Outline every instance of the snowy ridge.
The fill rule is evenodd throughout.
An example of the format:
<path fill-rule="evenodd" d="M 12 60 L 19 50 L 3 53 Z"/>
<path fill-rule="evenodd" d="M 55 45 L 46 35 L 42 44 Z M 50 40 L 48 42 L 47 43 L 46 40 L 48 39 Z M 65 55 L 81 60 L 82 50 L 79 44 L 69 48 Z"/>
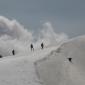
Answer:
<path fill-rule="evenodd" d="M 21 55 L 12 56 L 4 57 L 0 59 L 0 84 L 3 85 L 40 85 L 44 84 L 37 78 L 37 76 L 34 64 L 35 62 L 36 61 L 43 58 L 45 56 L 49 54 L 52 50 L 56 49 L 56 47 L 52 47 L 54 46 L 46 48 L 43 50 L 39 49 L 34 51 L 35 52 L 27 52 L 29 53 L 25 55 L 27 56 L 19 56 Z"/>

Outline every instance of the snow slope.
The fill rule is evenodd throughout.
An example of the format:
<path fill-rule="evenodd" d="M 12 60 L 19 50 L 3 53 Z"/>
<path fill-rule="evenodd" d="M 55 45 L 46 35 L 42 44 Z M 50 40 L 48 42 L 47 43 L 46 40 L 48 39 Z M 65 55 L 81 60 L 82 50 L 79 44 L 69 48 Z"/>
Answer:
<path fill-rule="evenodd" d="M 42 58 L 47 55 L 53 50 L 57 48 L 55 47 L 50 47 L 48 48 L 43 49 L 45 50 L 41 50 L 39 49 L 33 52 L 26 53 L 26 56 L 19 56 L 21 55 L 12 56 L 4 57 L 0 59 L 0 85 L 40 85 L 43 83 L 38 79 L 34 64 L 35 61 Z"/>
<path fill-rule="evenodd" d="M 57 50 L 51 52 L 49 55 L 42 59 L 37 61 L 35 67 L 36 65 L 37 70 L 36 68 L 38 76 L 38 77 L 44 84 L 45 85 L 85 85 L 85 36 L 80 36 L 82 37 L 78 37 L 70 40 L 61 45 Z M 70 58 L 68 57 L 72 57 L 72 63 L 69 62 L 67 58 Z"/>

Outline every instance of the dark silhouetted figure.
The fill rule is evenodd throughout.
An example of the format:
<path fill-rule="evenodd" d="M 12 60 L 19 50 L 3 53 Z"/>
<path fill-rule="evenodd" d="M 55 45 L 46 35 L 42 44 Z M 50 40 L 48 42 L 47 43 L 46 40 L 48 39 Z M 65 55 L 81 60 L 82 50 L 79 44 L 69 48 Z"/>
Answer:
<path fill-rule="evenodd" d="M 12 53 L 14 56 L 15 54 L 15 50 L 13 48 Z"/>
<path fill-rule="evenodd" d="M 2 58 L 3 57 L 0 53 L 0 58 Z"/>
<path fill-rule="evenodd" d="M 35 51 L 34 50 L 33 44 L 30 45 L 31 51 Z"/>
<path fill-rule="evenodd" d="M 69 62 L 73 63 L 72 62 L 72 58 L 68 58 Z"/>
<path fill-rule="evenodd" d="M 41 49 L 45 48 L 44 47 L 44 44 L 42 42 L 41 44 Z"/>

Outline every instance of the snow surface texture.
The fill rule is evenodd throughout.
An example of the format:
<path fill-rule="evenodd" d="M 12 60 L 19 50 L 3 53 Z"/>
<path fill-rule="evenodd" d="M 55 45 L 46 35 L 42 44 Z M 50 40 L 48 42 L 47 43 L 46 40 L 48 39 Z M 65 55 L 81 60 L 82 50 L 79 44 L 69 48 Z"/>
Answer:
<path fill-rule="evenodd" d="M 36 68 L 38 76 L 38 77 L 44 84 L 45 85 L 85 85 L 85 36 L 82 36 L 74 39 L 72 39 L 67 42 L 66 42 L 60 46 L 57 50 L 53 51 L 45 58 L 42 59 L 37 61 L 35 65 L 37 69 Z M 67 57 L 68 58 L 71 57 L 72 59 L 72 63 L 68 61 Z"/>
<path fill-rule="evenodd" d="M 0 85 L 39 85 L 43 84 L 42 80 L 39 80 L 37 76 L 38 73 L 37 72 L 35 68 L 36 61 L 41 59 L 47 55 L 53 50 L 54 50 L 61 44 L 65 41 L 67 40 L 67 35 L 63 34 L 65 33 L 57 34 L 55 33 L 50 23 L 48 22 L 47 21 L 44 25 L 43 23 L 43 30 L 37 35 L 40 37 L 35 37 L 33 36 L 33 32 L 31 32 L 24 28 L 20 23 L 15 20 L 10 20 L 2 16 L 0 16 L 0 55 L 4 56 L 2 57 L 4 58 L 0 58 Z M 30 48 L 30 44 L 33 43 L 34 47 L 34 52 L 31 52 Z M 42 51 L 40 45 L 42 41 L 45 45 L 45 47 Z M 14 49 L 15 51 L 15 56 L 12 55 L 12 50 Z M 34 42 L 35 40 L 36 38 L 36 42 Z"/>

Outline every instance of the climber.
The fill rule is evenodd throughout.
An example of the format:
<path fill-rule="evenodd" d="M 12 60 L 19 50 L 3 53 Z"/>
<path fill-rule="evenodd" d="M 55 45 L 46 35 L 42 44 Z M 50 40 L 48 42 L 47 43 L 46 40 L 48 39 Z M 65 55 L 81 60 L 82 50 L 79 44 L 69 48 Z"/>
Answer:
<path fill-rule="evenodd" d="M 44 47 L 43 41 L 41 44 L 41 49 L 45 48 Z"/>
<path fill-rule="evenodd" d="M 35 51 L 34 50 L 33 44 L 30 45 L 31 51 Z"/>
<path fill-rule="evenodd" d="M 15 55 L 15 50 L 13 48 L 12 52 L 12 55 Z"/>

